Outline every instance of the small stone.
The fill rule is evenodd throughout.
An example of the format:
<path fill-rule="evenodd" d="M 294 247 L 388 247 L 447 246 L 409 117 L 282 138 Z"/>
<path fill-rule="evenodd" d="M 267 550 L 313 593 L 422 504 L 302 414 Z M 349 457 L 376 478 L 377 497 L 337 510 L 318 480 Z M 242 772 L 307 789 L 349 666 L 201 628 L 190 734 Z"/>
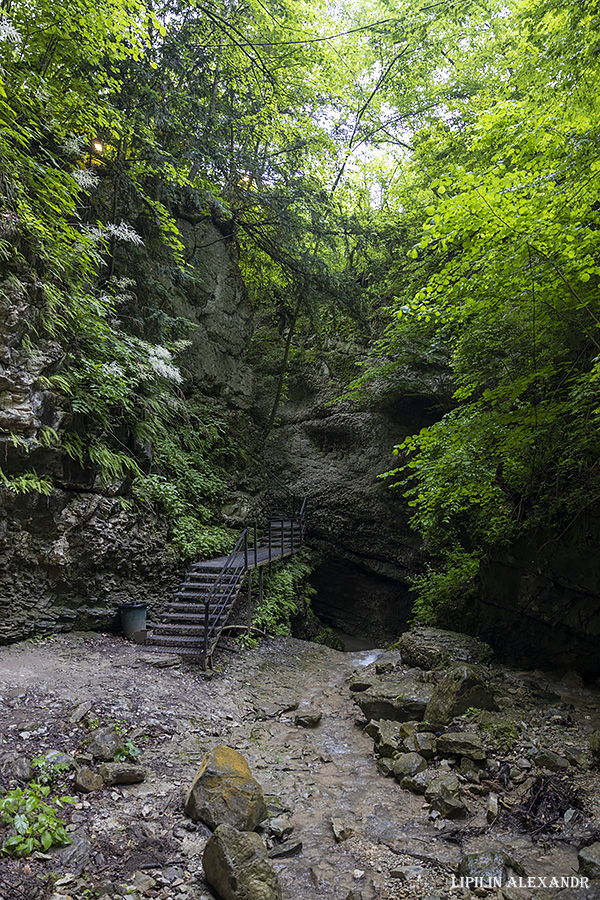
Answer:
<path fill-rule="evenodd" d="M 475 762 L 467 757 L 463 757 L 460 762 L 459 769 L 459 773 L 468 781 L 476 785 L 480 781 L 482 768 L 480 763 Z"/>
<path fill-rule="evenodd" d="M 492 824 L 498 818 L 499 808 L 499 802 L 498 795 L 493 793 L 489 793 L 486 805 L 486 819 L 488 824 Z"/>
<path fill-rule="evenodd" d="M 145 872 L 139 870 L 134 873 L 133 879 L 133 883 L 136 888 L 142 892 L 146 892 L 153 889 L 157 883 L 154 878 Z"/>
<path fill-rule="evenodd" d="M 90 734 L 86 742 L 88 752 L 96 759 L 109 761 L 113 759 L 116 751 L 124 745 L 121 738 L 113 725 L 100 728 L 94 729 Z"/>
<path fill-rule="evenodd" d="M 459 782 L 457 776 L 450 774 L 442 774 L 432 779 L 428 785 L 425 794 L 425 799 L 430 803 L 432 810 L 439 812 L 442 817 L 447 818 L 462 817 L 466 812 L 466 808 L 461 800 L 459 796 Z"/>
<path fill-rule="evenodd" d="M 151 654 L 150 653 L 139 656 L 137 661 L 144 663 L 155 668 L 177 667 L 181 665 L 181 657 L 175 655 Z"/>
<path fill-rule="evenodd" d="M 280 845 L 272 849 L 268 854 L 269 858 L 274 859 L 290 857 L 299 854 L 303 848 L 303 843 L 299 840 L 289 840 L 284 842 Z"/>
<path fill-rule="evenodd" d="M 420 732 L 416 731 L 404 740 L 405 746 L 407 750 L 416 752 L 426 759 L 430 759 L 436 754 L 437 748 L 437 743 L 433 734 L 425 732 Z"/>
<path fill-rule="evenodd" d="M 435 772 L 426 769 L 411 776 L 407 776 L 401 780 L 400 785 L 404 789 L 420 795 L 424 794 L 431 780 L 435 777 Z"/>
<path fill-rule="evenodd" d="M 354 831 L 343 823 L 341 819 L 337 818 L 332 818 L 332 829 L 336 843 L 340 843 L 348 839 L 354 832 Z"/>
<path fill-rule="evenodd" d="M 365 871 L 360 869 L 356 869 L 352 872 L 354 880 L 359 880 L 364 877 L 365 873 Z"/>
<path fill-rule="evenodd" d="M 519 874 L 525 874 L 522 868 L 511 859 L 505 852 L 497 850 L 490 850 L 464 855 L 460 861 L 458 872 L 459 876 L 490 879 L 498 878 L 506 882 L 510 869 L 514 869 Z"/>
<path fill-rule="evenodd" d="M 396 753 L 404 749 L 404 739 L 400 732 L 399 723 L 391 720 L 371 720 L 365 728 L 366 733 L 373 738 L 378 753 L 384 757 L 391 757 Z"/>
<path fill-rule="evenodd" d="M 276 839 L 281 840 L 286 836 L 292 833 L 293 827 L 288 816 L 282 815 L 269 819 L 268 826 L 269 830 Z"/>
<path fill-rule="evenodd" d="M 379 773 L 385 777 L 389 777 L 393 775 L 393 771 L 394 759 L 387 757 L 383 757 L 378 759 L 376 763 Z"/>
<path fill-rule="evenodd" d="M 412 881 L 419 881 L 425 872 L 426 871 L 423 867 L 417 866 L 402 866 L 392 869 L 390 872 L 390 877 L 397 879 L 404 883 Z"/>
<path fill-rule="evenodd" d="M 71 769 L 77 769 L 77 762 L 72 756 L 59 750 L 54 749 L 49 751 L 44 755 L 43 759 L 52 766 L 57 765 Z"/>
<path fill-rule="evenodd" d="M 107 786 L 112 786 L 118 784 L 131 784 L 143 782 L 146 777 L 146 768 L 135 764 L 120 762 L 110 762 L 100 766 L 99 773 Z"/>
<path fill-rule="evenodd" d="M 76 705 L 71 714 L 69 721 L 72 723 L 79 723 L 91 710 L 94 704 L 90 701 L 82 701 Z"/>
<path fill-rule="evenodd" d="M 394 669 L 394 663 L 390 661 L 385 661 L 387 662 L 377 663 L 375 667 L 376 674 L 379 676 L 384 675 L 391 673 Z"/>
<path fill-rule="evenodd" d="M 307 728 L 314 728 L 320 723 L 322 716 L 321 712 L 313 709 L 309 709 L 298 713 L 294 719 L 295 724 Z"/>
<path fill-rule="evenodd" d="M 259 835 L 254 832 L 242 832 L 227 824 L 220 824 L 206 844 L 203 856 L 203 864 L 205 876 L 209 884 L 223 900 L 239 900 L 243 897 L 264 900 L 281 900 L 282 896 L 280 884 L 267 853 L 265 846 Z"/>

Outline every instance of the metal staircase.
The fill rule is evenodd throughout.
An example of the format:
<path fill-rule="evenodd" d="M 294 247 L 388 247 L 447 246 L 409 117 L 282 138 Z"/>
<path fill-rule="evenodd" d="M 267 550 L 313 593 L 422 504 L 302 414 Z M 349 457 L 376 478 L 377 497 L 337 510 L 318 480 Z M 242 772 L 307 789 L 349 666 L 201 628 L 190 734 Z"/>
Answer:
<path fill-rule="evenodd" d="M 259 570 L 259 604 L 262 599 L 264 567 L 291 556 L 301 549 L 304 537 L 306 513 L 306 498 L 299 500 L 290 494 L 285 497 L 271 502 L 267 519 L 263 528 L 255 521 L 244 529 L 230 555 L 193 564 L 163 614 L 162 619 L 146 642 L 149 649 L 176 654 L 188 659 L 198 660 L 203 667 L 212 666 L 212 656 L 224 629 L 234 604 L 245 582 L 248 594 L 248 627 L 250 626 L 252 577 L 253 569 Z"/>

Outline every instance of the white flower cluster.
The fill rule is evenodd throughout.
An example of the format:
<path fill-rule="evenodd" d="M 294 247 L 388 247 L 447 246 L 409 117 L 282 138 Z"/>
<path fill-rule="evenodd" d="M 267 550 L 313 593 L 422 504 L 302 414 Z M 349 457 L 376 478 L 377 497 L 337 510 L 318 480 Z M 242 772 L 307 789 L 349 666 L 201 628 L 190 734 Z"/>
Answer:
<path fill-rule="evenodd" d="M 63 146 L 68 154 L 81 156 L 86 142 L 85 138 L 80 135 L 71 135 L 65 139 Z"/>
<path fill-rule="evenodd" d="M 95 188 L 99 181 L 98 176 L 93 172 L 87 169 L 76 169 L 70 173 L 80 189 L 85 190 L 91 190 Z"/>
<path fill-rule="evenodd" d="M 21 39 L 21 35 L 17 29 L 4 17 L 0 17 L 0 40 L 3 40 L 15 43 L 19 43 Z"/>
<path fill-rule="evenodd" d="M 103 226 L 98 227 L 94 226 L 86 226 L 83 230 L 86 235 L 94 241 L 98 241 L 108 236 L 140 246 L 144 243 L 142 238 L 128 223 L 122 222 L 118 225 L 113 223 Z"/>
<path fill-rule="evenodd" d="M 152 368 L 156 374 L 164 378 L 177 384 L 181 384 L 183 379 L 179 370 L 176 366 L 172 364 L 172 355 L 169 350 L 161 346 L 152 346 L 148 345 L 148 360 Z"/>
<path fill-rule="evenodd" d="M 109 377 L 113 376 L 119 378 L 125 377 L 125 373 L 123 369 L 115 361 L 110 363 L 105 363 L 101 366 L 101 370 L 104 375 Z"/>
<path fill-rule="evenodd" d="M 106 232 L 114 238 L 140 246 L 144 244 L 142 237 L 128 224 L 122 221 L 119 225 L 112 223 L 105 226 Z"/>

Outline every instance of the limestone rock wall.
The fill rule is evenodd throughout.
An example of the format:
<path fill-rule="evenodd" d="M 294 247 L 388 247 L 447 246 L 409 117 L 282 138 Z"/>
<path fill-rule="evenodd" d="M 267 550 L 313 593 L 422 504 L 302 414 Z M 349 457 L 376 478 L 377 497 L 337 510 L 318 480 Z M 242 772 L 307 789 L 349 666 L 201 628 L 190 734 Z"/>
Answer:
<path fill-rule="evenodd" d="M 323 621 L 346 632 L 382 643 L 393 640 L 406 628 L 413 601 L 409 593 L 410 577 L 422 568 L 424 560 L 419 538 L 409 527 L 410 511 L 399 491 L 393 491 L 377 476 L 398 464 L 392 452 L 394 446 L 438 417 L 434 402 L 435 384 L 414 374 L 404 393 L 400 390 L 393 401 L 360 409 L 353 404 L 334 402 L 344 388 L 325 364 L 316 364 L 297 373 L 278 417 L 278 423 L 266 445 L 266 464 L 283 480 L 287 480 L 297 494 L 308 496 L 308 543 L 320 552 L 321 560 L 312 579 L 318 593 L 311 606 Z"/>
<path fill-rule="evenodd" d="M 48 498 L 33 493 L 16 496 L 0 484 L 0 642 L 76 628 L 106 628 L 118 623 L 117 605 L 127 600 L 148 600 L 153 615 L 168 601 L 183 572 L 182 564 L 166 551 L 166 526 L 149 508 L 135 513 L 127 507 L 127 485 L 120 482 L 105 488 L 92 470 L 85 470 L 57 450 L 44 447 L 37 439 L 43 424 L 58 430 L 64 414 L 40 381 L 40 376 L 52 374 L 60 364 L 64 352 L 58 343 L 41 344 L 33 354 L 24 343 L 28 323 L 36 324 L 42 304 L 34 283 L 25 287 L 7 278 L 0 292 L 0 450 L 3 471 L 12 476 L 30 468 L 51 478 L 56 487 Z M 189 333 L 192 343 L 182 363 L 188 395 L 196 390 L 220 399 L 228 408 L 245 409 L 252 397 L 252 372 L 245 359 L 246 344 L 252 328 L 252 313 L 231 246 L 211 223 L 203 222 L 193 227 L 183 221 L 182 229 L 189 253 L 201 277 L 188 295 L 173 296 L 173 314 L 187 316 L 198 326 Z"/>

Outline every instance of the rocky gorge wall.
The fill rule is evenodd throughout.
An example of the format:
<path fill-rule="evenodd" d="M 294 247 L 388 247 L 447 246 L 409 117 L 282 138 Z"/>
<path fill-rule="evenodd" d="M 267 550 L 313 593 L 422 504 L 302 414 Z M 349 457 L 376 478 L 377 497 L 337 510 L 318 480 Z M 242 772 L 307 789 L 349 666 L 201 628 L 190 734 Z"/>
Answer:
<path fill-rule="evenodd" d="M 311 607 L 326 624 L 379 645 L 394 640 L 408 625 L 413 599 L 409 592 L 411 578 L 425 564 L 419 537 L 409 528 L 410 511 L 399 491 L 392 491 L 378 476 L 397 464 L 391 450 L 406 436 L 431 423 L 439 414 L 435 405 L 443 382 L 439 373 L 407 373 L 405 385 L 399 385 L 391 401 L 374 400 L 367 408 L 347 401 L 335 402 L 345 387 L 325 359 L 295 371 L 265 450 L 267 465 L 299 495 L 308 497 L 308 543 L 318 551 L 318 562 L 311 580 L 317 592 Z M 344 349 L 358 355 L 357 347 Z"/>
<path fill-rule="evenodd" d="M 50 477 L 55 487 L 49 497 L 33 493 L 17 496 L 0 485 L 0 643 L 75 628 L 104 628 L 116 623 L 119 602 L 148 600 L 151 610 L 158 610 L 169 598 L 182 573 L 182 564 L 166 549 L 167 527 L 148 504 L 138 510 L 127 507 L 128 486 L 123 481 L 104 486 L 93 469 L 85 470 L 59 450 L 44 447 L 39 439 L 42 425 L 59 430 L 65 414 L 39 379 L 56 371 L 64 354 L 58 343 L 41 343 L 33 353 L 23 345 L 29 324 L 37 324 L 42 303 L 32 289 L 15 288 L 16 280 L 7 279 L 0 294 L 0 450 L 4 472 L 12 476 L 27 468 Z M 173 314 L 188 317 L 195 327 L 190 331 L 191 346 L 184 354 L 181 367 L 187 378 L 186 392 L 201 391 L 220 400 L 225 408 L 246 409 L 252 393 L 252 372 L 244 356 L 252 325 L 252 313 L 231 246 L 211 223 L 204 221 L 195 225 L 182 221 L 180 230 L 201 279 L 188 294 L 173 295 Z"/>

